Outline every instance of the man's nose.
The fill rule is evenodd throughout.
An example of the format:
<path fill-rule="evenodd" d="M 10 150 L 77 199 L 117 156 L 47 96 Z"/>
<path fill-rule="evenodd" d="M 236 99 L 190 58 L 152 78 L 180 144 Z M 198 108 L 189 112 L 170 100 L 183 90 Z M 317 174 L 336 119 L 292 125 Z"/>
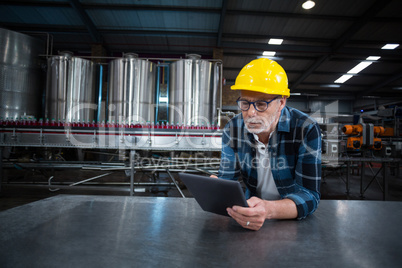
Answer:
<path fill-rule="evenodd" d="M 255 108 L 253 104 L 250 104 L 249 110 L 247 111 L 249 116 L 255 116 L 257 114 L 257 110 Z"/>

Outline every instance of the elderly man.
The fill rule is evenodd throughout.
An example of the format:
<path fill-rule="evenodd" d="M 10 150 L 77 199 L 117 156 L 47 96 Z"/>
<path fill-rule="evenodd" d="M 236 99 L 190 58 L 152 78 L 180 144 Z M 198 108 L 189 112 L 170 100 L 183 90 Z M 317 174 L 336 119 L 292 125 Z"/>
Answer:
<path fill-rule="evenodd" d="M 241 176 L 247 188 L 246 195 L 249 208 L 235 206 L 227 209 L 229 215 L 245 228 L 259 230 L 263 225 L 266 219 L 302 219 L 316 210 L 320 199 L 321 163 L 321 133 L 317 122 L 307 115 L 295 109 L 286 106 L 286 100 L 290 95 L 286 74 L 282 67 L 274 61 L 264 58 L 251 61 L 242 69 L 236 79 L 235 85 L 230 88 L 234 90 L 240 90 L 240 96 L 237 103 L 242 113 L 233 118 L 224 128 L 222 138 L 223 145 L 221 159 L 221 164 L 218 177 L 223 179 L 238 180 Z"/>

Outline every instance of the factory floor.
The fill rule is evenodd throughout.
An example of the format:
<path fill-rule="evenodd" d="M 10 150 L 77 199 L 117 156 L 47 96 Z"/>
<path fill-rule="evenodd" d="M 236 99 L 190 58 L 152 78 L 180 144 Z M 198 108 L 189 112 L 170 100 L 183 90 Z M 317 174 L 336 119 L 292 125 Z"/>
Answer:
<path fill-rule="evenodd" d="M 7 169 L 3 171 L 4 175 L 0 193 L 0 211 L 19 206 L 42 199 L 61 194 L 102 195 L 114 195 L 129 196 L 129 177 L 122 172 L 117 172 L 105 177 L 94 180 L 76 187 L 70 187 L 69 184 L 96 176 L 101 173 L 93 171 L 73 170 L 55 171 L 50 175 L 54 176 L 52 183 L 63 186 L 58 190 L 47 187 L 49 175 L 42 172 L 34 171 L 20 171 Z M 361 184 L 361 177 L 358 170 L 352 170 L 349 179 L 349 194 L 346 194 L 346 175 L 344 169 L 324 169 L 321 190 L 322 199 L 339 200 L 383 200 L 382 181 L 381 172 L 378 172 L 379 168 L 372 167 L 365 170 L 365 175 L 363 179 L 363 189 L 364 191 L 363 197 L 360 192 Z M 173 184 L 167 173 L 154 174 L 137 172 L 135 175 L 135 183 L 154 184 L 152 185 L 138 185 L 134 188 L 136 196 L 181 197 L 181 194 Z M 402 201 L 402 172 L 393 170 L 387 173 L 388 185 L 388 193 L 385 200 L 392 201 Z M 182 193 L 187 197 L 191 196 L 183 184 L 178 181 Z M 378 173 L 376 178 L 373 176 Z"/>

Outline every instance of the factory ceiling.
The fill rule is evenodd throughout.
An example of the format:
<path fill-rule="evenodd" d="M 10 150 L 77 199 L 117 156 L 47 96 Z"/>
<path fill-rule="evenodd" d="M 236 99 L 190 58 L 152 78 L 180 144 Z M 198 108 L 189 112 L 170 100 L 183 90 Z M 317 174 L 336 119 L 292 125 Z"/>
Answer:
<path fill-rule="evenodd" d="M 118 57 L 127 52 L 135 52 L 142 58 L 184 58 L 186 54 L 193 53 L 200 54 L 205 60 L 221 53 L 223 61 L 223 75 L 228 85 L 233 84 L 236 77 L 242 66 L 254 59 L 263 56 L 264 51 L 275 52 L 272 58 L 278 61 L 287 71 L 291 92 L 296 95 L 358 99 L 369 98 L 389 98 L 389 105 L 402 105 L 402 0 L 315 0 L 315 6 L 308 10 L 302 8 L 303 0 L 173 0 L 169 1 L 155 0 L 48 0 L 41 1 L 11 0 L 0 2 L 0 27 L 32 35 L 48 35 L 53 45 L 52 54 L 67 50 L 79 55 L 90 55 L 94 45 L 103 46 L 108 57 Z M 350 71 L 360 63 L 367 67 L 360 72 Z M 349 72 L 348 80 L 343 83 L 334 82 Z M 283 39 L 281 44 L 268 44 L 270 39 Z M 394 49 L 381 49 L 388 44 L 401 44 Z"/>

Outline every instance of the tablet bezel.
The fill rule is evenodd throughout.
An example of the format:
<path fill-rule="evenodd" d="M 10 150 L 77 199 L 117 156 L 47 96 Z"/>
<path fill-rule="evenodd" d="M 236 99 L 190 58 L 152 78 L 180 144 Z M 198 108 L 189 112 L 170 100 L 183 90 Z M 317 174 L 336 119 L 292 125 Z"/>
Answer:
<path fill-rule="evenodd" d="M 197 202 L 203 210 L 221 215 L 228 216 L 226 209 L 235 205 L 244 207 L 248 207 L 248 205 L 243 190 L 239 181 L 235 181 L 209 177 L 195 174 L 183 173 L 179 173 L 179 178 L 186 186 Z"/>

